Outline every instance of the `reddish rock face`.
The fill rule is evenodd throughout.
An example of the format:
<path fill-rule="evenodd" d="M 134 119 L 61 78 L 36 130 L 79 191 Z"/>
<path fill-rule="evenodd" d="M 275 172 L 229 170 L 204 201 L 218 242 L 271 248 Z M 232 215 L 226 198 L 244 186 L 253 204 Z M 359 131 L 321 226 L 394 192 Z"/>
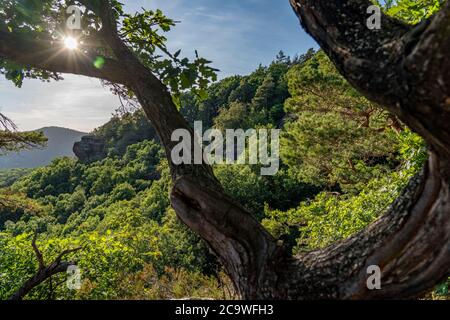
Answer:
<path fill-rule="evenodd" d="M 81 162 L 88 163 L 96 161 L 101 160 L 106 157 L 105 143 L 105 139 L 91 135 L 86 136 L 82 136 L 81 141 L 75 143 L 73 147 L 73 151 L 78 158 Z"/>

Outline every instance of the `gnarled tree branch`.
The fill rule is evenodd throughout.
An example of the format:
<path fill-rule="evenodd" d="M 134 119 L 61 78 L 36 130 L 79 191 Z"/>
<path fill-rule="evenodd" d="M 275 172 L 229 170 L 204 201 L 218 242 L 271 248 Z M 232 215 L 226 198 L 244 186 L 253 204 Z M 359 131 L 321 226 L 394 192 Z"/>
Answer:
<path fill-rule="evenodd" d="M 439 13 L 416 26 L 408 25 L 383 14 L 381 14 L 381 30 L 370 30 L 365 22 L 369 16 L 366 9 L 374 3 L 368 0 L 322 1 L 310 0 L 290 0 L 292 6 L 297 14 L 304 29 L 316 40 L 331 59 L 345 78 L 371 100 L 380 103 L 416 132 L 423 136 L 436 151 L 448 157 L 450 153 L 448 142 L 450 138 L 448 127 L 450 120 L 450 60 L 447 55 L 450 50 L 450 2 L 446 3 Z"/>
<path fill-rule="evenodd" d="M 68 249 L 63 251 L 55 258 L 53 262 L 48 265 L 45 264 L 43 256 L 41 252 L 36 245 L 37 233 L 34 234 L 32 242 L 32 246 L 39 264 L 37 272 L 22 285 L 10 298 L 10 300 L 22 300 L 31 290 L 39 285 L 56 274 L 66 272 L 69 266 L 75 265 L 75 263 L 70 261 L 61 261 L 65 256 L 71 253 L 78 251 L 82 249 L 82 247 L 77 247 L 72 249 Z"/>
<path fill-rule="evenodd" d="M 97 56 L 77 50 L 71 51 L 64 47 L 63 43 L 56 41 L 27 39 L 21 34 L 0 30 L 0 56 L 7 59 L 26 66 L 57 73 L 66 73 L 80 75 L 102 79 L 112 82 L 127 85 L 126 70 L 121 62 L 113 59 L 104 57 L 104 63 L 102 67 L 98 68 L 94 66 Z"/>
<path fill-rule="evenodd" d="M 13 35 L 0 33 L 0 56 L 24 64 L 56 72 L 77 73 L 123 84 L 132 89 L 155 128 L 166 151 L 174 182 L 171 198 L 172 204 L 181 220 L 208 242 L 223 264 L 242 297 L 255 299 L 276 298 L 298 299 L 321 298 L 396 298 L 413 297 L 429 289 L 449 273 L 450 265 L 450 178 L 450 139 L 449 60 L 445 58 L 449 50 L 449 5 L 429 21 L 417 26 L 410 26 L 383 15 L 381 31 L 371 31 L 365 27 L 366 9 L 372 2 L 363 0 L 290 0 L 305 28 L 321 45 L 347 79 L 370 99 L 383 105 L 427 140 L 431 147 L 431 155 L 428 166 L 410 184 L 385 215 L 366 229 L 348 239 L 321 250 L 297 257 L 290 256 L 249 213 L 225 194 L 208 165 L 176 165 L 171 162 L 171 151 L 177 142 L 170 141 L 172 132 L 177 129 L 192 130 L 177 110 L 167 89 L 133 53 L 119 37 L 110 5 L 107 0 L 98 13 L 103 22 L 102 36 L 118 60 L 108 60 L 103 70 L 94 70 L 85 63 L 75 66 L 67 57 L 51 62 L 31 56 L 34 51 L 45 50 L 46 45 L 32 42 L 22 42 Z M 366 266 L 378 264 L 382 271 L 382 289 L 370 291 L 366 286 Z M 22 48 L 23 52 L 10 48 L 9 41 L 15 41 Z"/>
<path fill-rule="evenodd" d="M 349 239 L 326 248 L 297 258 L 292 271 L 297 273 L 298 282 L 288 289 L 302 296 L 333 298 L 409 298 L 418 296 L 450 274 L 450 126 L 450 61 L 447 56 L 450 51 L 450 3 L 446 3 L 440 12 L 430 19 L 416 26 L 408 25 L 382 14 L 381 30 L 371 30 L 366 26 L 367 8 L 373 3 L 364 0 L 323 1 L 303 0 L 291 0 L 292 5 L 306 31 L 314 37 L 338 68 L 344 77 L 371 100 L 381 104 L 424 138 L 430 146 L 430 159 L 422 174 L 411 181 L 408 187 L 386 214 L 371 226 Z M 382 290 L 368 290 L 365 282 L 367 278 L 366 270 L 368 265 L 379 265 L 382 272 Z M 311 288 L 302 293 L 300 286 Z M 311 284 L 304 279 L 308 279 L 320 284 Z"/>

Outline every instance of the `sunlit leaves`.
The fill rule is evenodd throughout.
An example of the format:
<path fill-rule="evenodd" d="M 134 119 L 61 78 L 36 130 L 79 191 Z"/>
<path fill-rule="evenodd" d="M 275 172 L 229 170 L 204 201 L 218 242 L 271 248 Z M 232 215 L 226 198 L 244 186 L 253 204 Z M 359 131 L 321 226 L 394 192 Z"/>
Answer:
<path fill-rule="evenodd" d="M 195 58 L 192 62 L 187 58 L 180 58 L 182 51 L 179 50 L 172 54 L 168 49 L 166 45 L 167 39 L 163 34 L 169 31 L 176 25 L 175 21 L 167 17 L 159 10 L 154 11 L 150 10 L 144 10 L 142 12 L 131 15 L 125 14 L 122 24 L 121 35 L 125 38 L 127 43 L 132 47 L 143 63 L 150 67 L 170 89 L 175 97 L 175 101 L 179 103 L 179 94 L 185 90 L 190 89 L 201 98 L 206 98 L 206 89 L 209 83 L 217 79 L 216 74 L 217 70 L 209 66 L 212 62 L 200 57 L 195 50 Z"/>
<path fill-rule="evenodd" d="M 176 22 L 163 14 L 161 10 L 142 10 L 133 14 L 124 13 L 122 3 L 114 0 L 109 2 L 118 26 L 119 35 L 125 43 L 135 54 L 143 64 L 147 67 L 167 85 L 174 97 L 174 101 L 179 105 L 181 92 L 190 89 L 201 98 L 206 98 L 206 89 L 209 83 L 216 80 L 216 69 L 209 66 L 211 62 L 198 56 L 197 51 L 193 60 L 181 57 L 181 50 L 171 53 L 167 46 L 167 39 L 165 35 L 175 26 Z M 102 6 L 107 5 L 104 1 L 92 0 L 73 1 L 69 0 L 27 0 L 13 1 L 3 1 L 0 5 L 0 29 L 33 39 L 47 39 L 61 40 L 68 34 L 76 36 L 80 44 L 80 52 L 87 53 L 98 56 L 92 65 L 98 69 L 104 68 L 104 57 L 116 58 L 113 51 L 106 43 L 101 35 L 102 24 L 99 17 L 102 10 Z M 55 75 L 44 71 L 34 70 L 25 66 L 15 66 L 0 61 L 0 69 L 7 78 L 19 87 L 25 78 L 37 78 L 45 80 L 54 79 L 60 79 Z M 81 30 L 67 30 L 66 22 L 68 18 L 66 10 L 71 5 L 79 5 L 82 12 L 81 21 Z"/>
<path fill-rule="evenodd" d="M 405 21 L 412 24 L 415 24 L 426 18 L 428 18 L 438 11 L 441 7 L 445 1 L 443 0 L 388 0 L 386 1 L 377 1 L 377 3 L 382 3 L 382 5 L 385 9 L 387 14 L 395 17 Z"/>
<path fill-rule="evenodd" d="M 205 260 L 205 249 L 202 243 L 185 227 L 179 223 L 173 211 L 167 213 L 169 202 L 168 195 L 170 176 L 167 163 L 159 165 L 161 179 L 153 183 L 147 180 L 148 168 L 158 160 L 159 146 L 149 140 L 130 146 L 122 159 L 109 159 L 88 165 L 80 164 L 68 158 L 62 159 L 47 167 L 37 169 L 14 186 L 15 190 L 22 189 L 37 200 L 30 200 L 23 194 L 13 193 L 11 199 L 21 203 L 30 202 L 39 214 L 35 217 L 20 211 L 16 214 L 0 216 L 0 230 L 5 230 L 0 235 L 0 299 L 6 298 L 37 270 L 37 262 L 31 247 L 31 233 L 39 229 L 38 245 L 47 261 L 66 248 L 82 246 L 82 250 L 68 257 L 82 270 L 82 288 L 76 292 L 65 287 L 65 274 L 53 277 L 53 284 L 61 282 L 55 289 L 54 296 L 60 299 L 78 298 L 89 299 L 117 299 L 128 293 L 120 290 L 127 285 L 125 277 L 141 271 L 150 263 L 155 269 L 153 276 L 156 281 L 169 267 L 199 272 L 208 266 Z M 28 295 L 26 299 L 47 299 L 50 291 L 48 280 Z M 112 181 L 111 188 L 105 188 L 100 195 L 94 194 L 92 187 L 109 183 L 108 178 Z M 5 193 L 0 195 L 0 201 L 5 199 Z"/>

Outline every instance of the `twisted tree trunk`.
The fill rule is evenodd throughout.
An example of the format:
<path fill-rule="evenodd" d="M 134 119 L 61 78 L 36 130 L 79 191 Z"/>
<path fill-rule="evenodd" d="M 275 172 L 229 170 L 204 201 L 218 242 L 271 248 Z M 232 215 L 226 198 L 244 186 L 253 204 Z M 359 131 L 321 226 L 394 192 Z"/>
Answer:
<path fill-rule="evenodd" d="M 290 0 L 304 28 L 315 38 L 348 80 L 370 99 L 383 105 L 405 123 L 425 138 L 430 147 L 430 159 L 421 173 L 414 178 L 384 216 L 364 230 L 348 239 L 321 250 L 298 256 L 290 256 L 249 212 L 225 194 L 208 165 L 176 165 L 171 162 L 170 152 L 176 143 L 171 141 L 171 133 L 177 129 L 191 129 L 177 110 L 166 87 L 136 58 L 119 37 L 113 15 L 108 5 L 103 6 L 98 13 L 102 21 L 102 37 L 118 59 L 106 59 L 103 70 L 97 70 L 85 62 L 69 66 L 64 55 L 50 61 L 36 54 L 41 43 L 20 39 L 0 30 L 0 56 L 28 65 L 56 72 L 66 72 L 91 76 L 126 85 L 133 90 L 155 128 L 166 151 L 174 184 L 171 194 L 172 204 L 180 219 L 207 242 L 223 264 L 241 296 L 247 299 L 337 299 L 408 298 L 420 295 L 448 276 L 450 268 L 450 78 L 450 62 L 446 56 L 450 50 L 450 4 L 446 4 L 439 14 L 417 26 L 409 26 L 382 15 L 382 30 L 369 30 L 365 25 L 367 7 L 372 3 L 367 0 Z M 381 290 L 369 290 L 366 285 L 367 269 L 371 264 L 381 267 Z M 47 48 L 47 53 L 59 48 Z M 14 46 L 9 46 L 8 41 L 14 41 Z"/>
<path fill-rule="evenodd" d="M 243 297 L 250 298 L 280 298 L 295 299 L 328 298 L 336 299 L 409 298 L 418 296 L 449 275 L 450 267 L 450 95 L 450 62 L 447 57 L 450 47 L 450 4 L 446 4 L 439 14 L 417 26 L 409 26 L 383 15 L 381 31 L 373 31 L 366 28 L 367 8 L 372 4 L 368 1 L 293 1 L 292 4 L 303 26 L 319 43 L 347 79 L 370 99 L 381 104 L 424 137 L 430 147 L 430 158 L 422 173 L 414 178 L 384 216 L 366 229 L 347 240 L 302 256 L 290 257 L 250 218 L 246 212 L 224 196 L 191 178 L 183 177 L 178 180 L 172 193 L 172 202 L 181 219 L 209 242 L 223 262 Z M 366 285 L 367 269 L 371 264 L 381 267 L 381 290 L 369 290 Z"/>
<path fill-rule="evenodd" d="M 384 216 L 366 229 L 351 238 L 322 250 L 295 257 L 289 256 L 249 213 L 224 194 L 209 170 L 203 166 L 171 166 L 175 183 L 171 196 L 172 204 L 181 220 L 208 242 L 227 270 L 240 294 L 245 298 L 307 299 L 326 298 L 331 299 L 408 298 L 420 295 L 448 276 L 450 269 L 450 207 L 449 170 L 450 131 L 449 62 L 446 55 L 450 50 L 449 43 L 449 4 L 436 17 L 414 28 L 382 15 L 382 30 L 373 32 L 365 26 L 366 10 L 371 3 L 366 1 L 292 1 L 293 6 L 306 30 L 312 34 L 333 60 L 346 78 L 371 99 L 382 104 L 409 126 L 424 137 L 430 146 L 430 159 L 422 173 L 414 178 Z M 158 131 L 163 133 L 163 142 L 170 146 L 169 136 L 173 130 L 186 126 L 181 119 L 174 120 L 175 110 L 171 110 L 164 118 L 155 118 L 162 113 L 152 104 L 162 96 L 145 98 L 146 90 L 137 89 L 141 102 L 152 122 L 162 124 Z M 367 267 L 371 265 L 379 265 L 382 274 L 380 290 L 368 290 L 366 282 L 368 277 Z M 167 94 L 164 106 L 171 105 Z M 138 81 L 138 87 L 146 82 Z"/>

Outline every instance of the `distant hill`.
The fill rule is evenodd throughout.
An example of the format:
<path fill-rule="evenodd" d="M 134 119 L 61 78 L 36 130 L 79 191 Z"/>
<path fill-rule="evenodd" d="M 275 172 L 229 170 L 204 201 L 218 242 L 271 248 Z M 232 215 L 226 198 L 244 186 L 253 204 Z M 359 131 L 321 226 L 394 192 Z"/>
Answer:
<path fill-rule="evenodd" d="M 56 127 L 44 127 L 35 131 L 42 131 L 48 139 L 47 146 L 43 148 L 35 148 L 30 150 L 26 150 L 16 153 L 11 153 L 5 156 L 0 156 L 0 169 L 21 168 L 33 168 L 49 164 L 54 158 L 65 156 L 75 156 L 72 149 L 75 142 L 80 140 L 82 136 L 86 135 L 86 133 L 66 128 Z"/>

